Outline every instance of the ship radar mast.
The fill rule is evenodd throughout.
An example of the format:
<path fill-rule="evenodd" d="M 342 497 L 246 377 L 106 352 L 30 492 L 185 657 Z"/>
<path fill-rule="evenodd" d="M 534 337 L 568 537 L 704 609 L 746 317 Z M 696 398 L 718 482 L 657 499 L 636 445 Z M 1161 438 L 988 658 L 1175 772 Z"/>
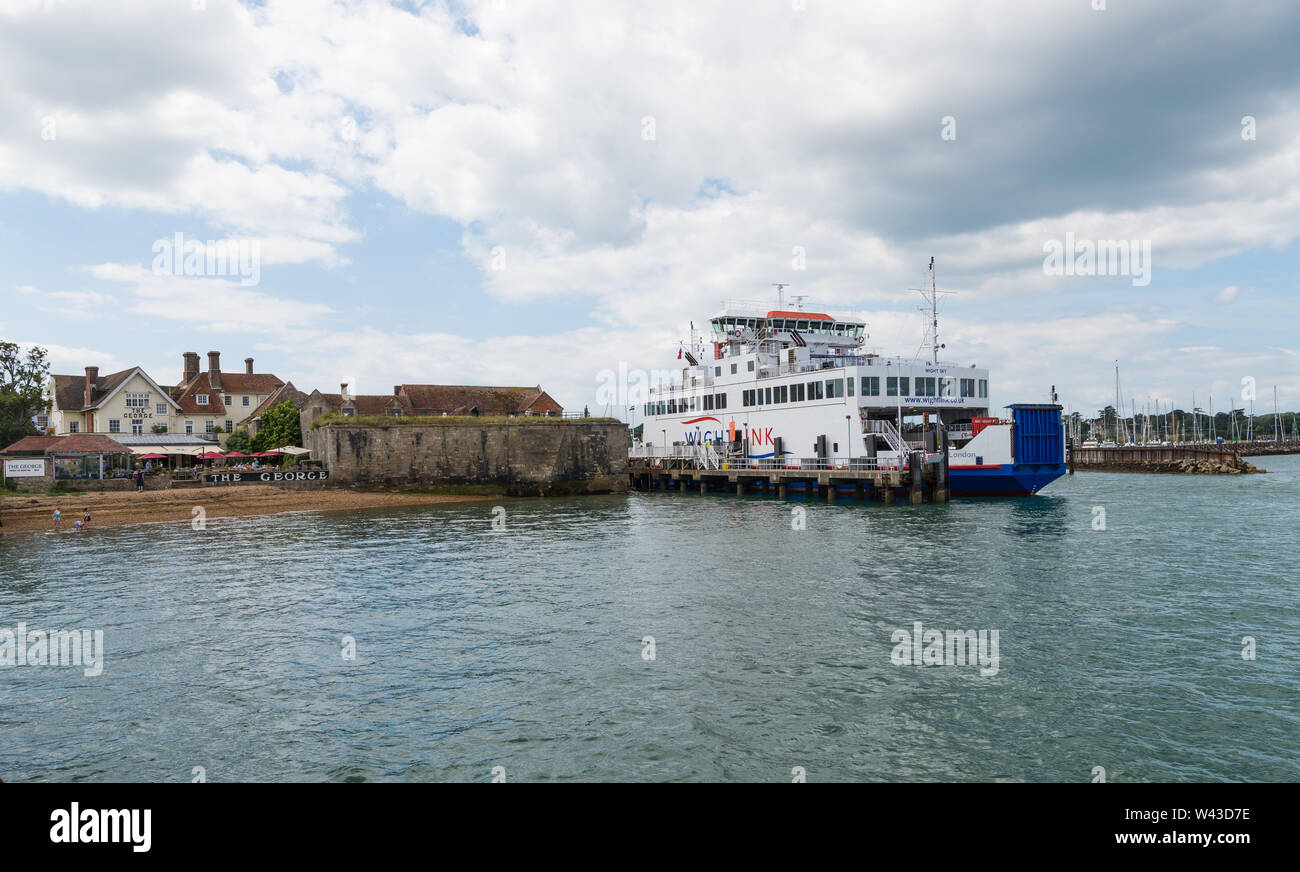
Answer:
<path fill-rule="evenodd" d="M 932 255 L 929 266 L 929 286 L 925 288 L 911 288 L 921 294 L 928 307 L 920 309 L 930 315 L 930 323 L 927 327 L 925 341 L 922 347 L 931 347 L 933 363 L 937 366 L 939 349 L 947 347 L 939 342 L 939 332 L 937 314 L 938 299 L 940 295 L 949 295 L 956 292 L 950 291 L 938 292 L 935 281 L 934 257 Z"/>

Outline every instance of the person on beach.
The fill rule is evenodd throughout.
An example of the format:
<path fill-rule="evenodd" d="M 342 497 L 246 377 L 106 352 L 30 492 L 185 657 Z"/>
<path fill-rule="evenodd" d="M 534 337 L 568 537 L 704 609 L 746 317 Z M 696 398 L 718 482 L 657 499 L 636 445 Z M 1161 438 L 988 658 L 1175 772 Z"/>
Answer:
<path fill-rule="evenodd" d="M 56 507 L 53 513 L 53 522 L 56 529 L 61 528 L 61 514 L 60 509 Z"/>
<path fill-rule="evenodd" d="M 138 468 L 135 472 L 135 481 L 137 492 L 143 492 L 145 489 L 145 482 L 144 471 Z"/>
<path fill-rule="evenodd" d="M 81 523 L 83 527 L 88 526 L 91 520 L 91 517 L 88 511 L 88 508 L 83 508 L 83 515 Z"/>

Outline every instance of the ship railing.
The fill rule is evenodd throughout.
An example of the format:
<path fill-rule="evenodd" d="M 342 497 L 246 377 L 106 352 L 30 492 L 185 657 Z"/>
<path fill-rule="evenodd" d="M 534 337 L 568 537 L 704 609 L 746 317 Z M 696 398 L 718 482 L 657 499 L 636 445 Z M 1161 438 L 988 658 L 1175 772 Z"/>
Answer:
<path fill-rule="evenodd" d="M 864 422 L 864 434 L 881 435 L 891 450 L 895 452 L 904 452 L 906 449 L 904 441 L 892 421 L 881 419 L 870 419 Z"/>

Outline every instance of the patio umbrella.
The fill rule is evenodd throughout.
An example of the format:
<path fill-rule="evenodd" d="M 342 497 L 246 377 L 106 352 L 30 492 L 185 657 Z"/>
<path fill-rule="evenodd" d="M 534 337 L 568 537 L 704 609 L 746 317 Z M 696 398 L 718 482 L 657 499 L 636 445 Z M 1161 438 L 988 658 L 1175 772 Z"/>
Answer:
<path fill-rule="evenodd" d="M 281 452 L 273 450 L 269 451 L 258 452 L 251 456 L 258 457 L 273 457 L 280 456 Z"/>
<path fill-rule="evenodd" d="M 235 452 L 230 452 L 223 456 L 229 458 L 245 458 L 250 457 L 255 455 L 244 454 L 240 452 L 234 451 Z"/>
<path fill-rule="evenodd" d="M 195 456 L 201 459 L 209 460 L 212 459 L 221 459 L 225 457 L 223 454 L 209 451 Z"/>
<path fill-rule="evenodd" d="M 148 460 L 156 460 L 167 459 L 169 455 L 157 453 L 148 453 L 139 456 L 137 459 Z"/>

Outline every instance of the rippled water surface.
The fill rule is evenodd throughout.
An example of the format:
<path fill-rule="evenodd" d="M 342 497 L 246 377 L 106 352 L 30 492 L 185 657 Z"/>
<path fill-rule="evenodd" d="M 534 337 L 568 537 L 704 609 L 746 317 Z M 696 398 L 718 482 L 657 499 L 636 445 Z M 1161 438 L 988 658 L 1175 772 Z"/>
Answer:
<path fill-rule="evenodd" d="M 1300 780 L 1300 592 L 1296 580 L 1300 457 L 1256 458 L 1270 475 L 1226 478 L 1079 473 L 1031 499 L 970 500 L 935 506 L 830 505 L 719 494 L 658 494 L 547 501 L 505 501 L 506 530 L 491 532 L 491 504 L 213 521 L 200 533 L 182 523 L 0 536 L 0 627 L 103 629 L 107 653 L 102 676 L 62 667 L 0 667 L 0 779 L 185 781 L 202 765 L 209 780 L 488 780 L 499 765 L 509 780 L 788 780 L 799 765 L 811 780 L 1088 780 L 1099 765 L 1111 780 Z M 998 629 L 1000 670 L 990 678 L 973 668 L 893 666 L 891 634 L 917 621 L 933 629 Z M 1242 659 L 1244 636 L 1257 639 L 1257 660 Z M 792 508 L 806 508 L 806 530 L 792 530 Z M 344 635 L 356 639 L 356 660 L 341 657 Z M 1092 530 L 1095 506 L 1106 508 L 1106 530 Z M 655 639 L 655 660 L 642 659 L 647 635 Z"/>

